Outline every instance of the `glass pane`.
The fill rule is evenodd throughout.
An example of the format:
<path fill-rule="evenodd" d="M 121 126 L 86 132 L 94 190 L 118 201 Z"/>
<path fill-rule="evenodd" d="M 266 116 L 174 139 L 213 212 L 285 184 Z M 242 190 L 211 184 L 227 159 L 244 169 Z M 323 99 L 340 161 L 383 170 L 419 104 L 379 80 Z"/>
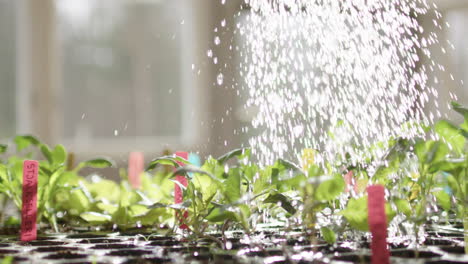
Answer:
<path fill-rule="evenodd" d="M 13 136 L 15 132 L 15 62 L 15 16 L 14 1 L 10 0 L 0 0 L 0 70 L 0 138 L 9 137 Z"/>
<path fill-rule="evenodd" d="M 183 23 L 183 9 L 187 1 L 129 1 L 123 0 L 83 1 L 67 0 L 57 2 L 62 70 L 63 136 L 68 139 L 84 137 L 97 138 L 109 138 L 117 134 L 122 137 L 180 136 L 181 132 L 181 109 L 179 105 L 182 94 L 181 51 L 184 40 L 181 31 Z"/>
<path fill-rule="evenodd" d="M 450 57 L 451 68 L 450 68 L 457 79 L 462 81 L 463 85 L 453 87 L 458 90 L 454 91 L 458 98 L 458 100 L 461 104 L 468 105 L 468 50 L 467 46 L 468 38 L 468 29 L 466 26 L 468 23 L 468 8 L 464 9 L 457 9 L 447 12 L 446 18 L 449 25 L 447 37 L 450 42 L 454 45 L 455 49 L 449 49 L 449 53 L 453 56 Z"/>

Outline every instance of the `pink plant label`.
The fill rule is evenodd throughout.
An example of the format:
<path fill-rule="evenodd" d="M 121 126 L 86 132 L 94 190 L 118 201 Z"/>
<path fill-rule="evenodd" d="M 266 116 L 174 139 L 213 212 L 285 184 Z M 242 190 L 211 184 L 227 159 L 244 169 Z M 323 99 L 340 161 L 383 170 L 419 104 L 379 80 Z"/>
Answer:
<path fill-rule="evenodd" d="M 23 166 L 23 185 L 22 200 L 21 223 L 21 241 L 31 241 L 37 239 L 37 229 L 36 225 L 37 215 L 37 196 L 38 178 L 38 174 L 39 166 L 37 161 L 31 160 L 25 160 Z"/>
<path fill-rule="evenodd" d="M 385 210 L 385 191 L 384 186 L 380 185 L 372 185 L 367 188 L 368 198 L 368 220 L 369 226 L 372 236 L 371 248 L 372 252 L 372 264 L 389 264 L 390 260 L 390 255 L 387 246 L 387 222 Z"/>
<path fill-rule="evenodd" d="M 183 192 L 181 188 L 178 184 L 175 184 L 175 188 L 174 192 L 175 198 L 175 204 L 179 204 L 183 202 Z M 184 186 L 188 186 L 188 181 L 184 176 L 180 175 L 176 175 L 175 180 L 179 183 Z M 174 154 L 178 157 L 180 157 L 186 160 L 188 159 L 188 152 L 183 152 L 179 151 Z M 181 229 L 188 229 L 188 227 L 185 223 L 180 226 Z M 183 218 L 187 218 L 188 217 L 188 213 L 186 210 L 183 214 Z M 182 162 L 177 161 L 177 163 L 181 166 L 186 165 Z M 176 214 L 177 217 L 180 218 L 179 215 Z M 181 221 L 183 221 L 182 218 Z"/>
<path fill-rule="evenodd" d="M 131 152 L 129 156 L 128 171 L 128 179 L 131 185 L 134 189 L 139 189 L 141 186 L 141 174 L 143 173 L 144 169 L 144 154 L 141 152 Z"/>

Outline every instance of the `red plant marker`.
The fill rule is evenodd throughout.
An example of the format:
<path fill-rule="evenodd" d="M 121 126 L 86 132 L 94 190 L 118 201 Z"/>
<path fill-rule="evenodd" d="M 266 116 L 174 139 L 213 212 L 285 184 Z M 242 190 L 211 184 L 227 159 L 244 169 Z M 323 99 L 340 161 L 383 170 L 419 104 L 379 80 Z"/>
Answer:
<path fill-rule="evenodd" d="M 38 175 L 39 166 L 37 161 L 31 160 L 25 160 L 23 166 L 23 184 L 21 222 L 21 241 L 31 241 L 37 239 L 37 229 L 36 225 L 37 215 L 37 197 Z"/>
<path fill-rule="evenodd" d="M 144 154 L 141 152 L 131 152 L 129 156 L 128 173 L 128 178 L 130 183 L 134 189 L 139 189 L 141 186 L 141 173 L 143 173 L 144 169 Z"/>
<path fill-rule="evenodd" d="M 183 194 L 182 190 L 178 184 L 175 184 L 175 188 L 174 192 L 175 198 L 175 204 L 178 204 L 183 202 Z M 184 186 L 188 186 L 188 181 L 185 177 L 180 175 L 176 175 L 175 180 Z M 188 152 L 177 151 L 175 154 L 178 157 L 185 158 L 183 159 L 188 160 Z M 188 227 L 185 223 L 179 226 L 182 229 L 188 229 Z M 188 217 L 188 213 L 186 210 L 183 214 L 183 218 L 187 218 Z M 177 161 L 177 163 L 181 166 L 186 165 L 182 162 Z M 175 217 L 179 218 L 177 213 Z M 180 219 L 181 223 L 184 220 Z"/>
<path fill-rule="evenodd" d="M 368 198 L 368 220 L 369 226 L 372 236 L 371 251 L 372 249 L 372 264 L 389 264 L 390 260 L 389 261 L 390 255 L 387 246 L 387 221 L 386 217 L 385 208 L 384 186 L 380 185 L 372 185 L 367 188 Z"/>

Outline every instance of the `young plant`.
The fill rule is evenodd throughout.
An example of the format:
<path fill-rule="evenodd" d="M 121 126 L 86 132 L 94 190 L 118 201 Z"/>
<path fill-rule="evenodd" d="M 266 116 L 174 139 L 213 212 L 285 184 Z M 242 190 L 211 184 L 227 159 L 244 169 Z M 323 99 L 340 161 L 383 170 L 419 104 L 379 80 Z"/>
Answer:
<path fill-rule="evenodd" d="M 441 160 L 433 165 L 430 169 L 433 171 L 443 171 L 447 176 L 447 182 L 454 196 L 457 216 L 463 221 L 464 230 L 465 252 L 468 255 L 468 168 L 468 150 L 467 146 L 468 132 L 468 109 L 452 101 L 452 108 L 462 115 L 464 119 L 460 125 L 456 125 L 444 120 L 438 122 L 435 126 L 435 131 L 447 146 L 445 147 L 450 150 Z M 440 204 L 446 209 L 450 209 L 450 200 L 447 194 L 439 192 L 437 197 Z"/>
<path fill-rule="evenodd" d="M 68 171 L 66 167 L 67 155 L 65 148 L 61 145 L 57 145 L 52 149 L 42 143 L 36 138 L 29 135 L 23 136 L 16 136 L 14 140 L 17 147 L 17 152 L 20 153 L 32 146 L 37 147 L 45 159 L 38 161 L 40 165 L 38 183 L 38 222 L 42 222 L 44 218 L 56 232 L 58 232 L 57 219 L 57 213 L 59 213 L 59 209 L 64 207 L 63 204 L 69 202 L 68 199 L 57 200 L 57 195 L 65 190 L 70 191 L 78 183 L 78 171 L 84 167 L 102 168 L 111 166 L 112 162 L 105 159 L 98 159 L 82 162 L 73 171 Z M 22 165 L 24 160 L 33 158 L 33 152 L 29 152 L 20 156 L 11 156 L 5 164 L 0 165 L 0 191 L 3 191 L 15 204 L 19 211 L 22 203 L 21 199 L 22 191 Z M 74 197 L 72 192 L 71 198 Z"/>

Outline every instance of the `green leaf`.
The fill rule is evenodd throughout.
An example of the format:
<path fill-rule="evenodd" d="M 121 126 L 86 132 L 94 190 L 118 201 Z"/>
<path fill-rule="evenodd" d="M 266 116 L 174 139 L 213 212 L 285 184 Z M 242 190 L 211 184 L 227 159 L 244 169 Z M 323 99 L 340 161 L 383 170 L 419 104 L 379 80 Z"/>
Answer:
<path fill-rule="evenodd" d="M 64 146 L 60 144 L 57 144 L 52 152 L 52 159 L 54 164 L 57 165 L 64 165 L 67 159 L 67 154 L 66 150 Z"/>
<path fill-rule="evenodd" d="M 145 213 L 141 215 L 136 215 L 135 217 L 135 221 L 140 221 L 142 225 L 149 225 L 162 224 L 167 222 L 171 219 L 172 219 L 174 214 L 173 211 L 167 208 L 154 208 L 156 209 L 151 209 L 149 210 Z"/>
<path fill-rule="evenodd" d="M 99 180 L 98 181 L 94 181 L 90 183 L 83 184 L 89 191 L 92 197 L 93 197 L 97 200 L 104 199 L 106 199 L 112 202 L 118 202 L 121 196 L 120 193 L 120 187 L 115 181 L 99 178 Z"/>
<path fill-rule="evenodd" d="M 178 168 L 182 166 L 178 163 L 180 163 L 188 165 L 192 165 L 190 162 L 180 157 L 176 156 L 164 156 L 155 159 L 151 161 L 146 169 L 146 171 L 148 171 L 152 170 L 158 166 L 159 165 L 165 165 L 172 166 L 176 168 Z"/>
<path fill-rule="evenodd" d="M 466 161 L 463 159 L 448 159 L 432 164 L 429 168 L 429 173 L 434 173 L 440 171 L 451 172 L 458 169 L 463 168 L 468 166 Z"/>
<path fill-rule="evenodd" d="M 112 215 L 112 219 L 113 223 L 119 225 L 119 226 L 126 225 L 129 223 L 129 216 L 128 212 L 129 208 L 126 206 L 119 206 L 117 210 Z"/>
<path fill-rule="evenodd" d="M 14 141 L 17 146 L 17 151 L 19 152 L 28 147 L 31 145 L 38 146 L 40 143 L 40 141 L 36 138 L 34 136 L 28 135 L 23 135 L 21 136 L 16 136 L 14 140 Z"/>
<path fill-rule="evenodd" d="M 203 193 L 204 202 L 207 203 L 211 202 L 211 200 L 218 191 L 218 190 L 222 191 L 219 187 L 210 176 L 202 174 L 195 174 L 192 179 L 192 182 L 196 190 L 201 190 L 202 195 Z"/>
<path fill-rule="evenodd" d="M 290 170 L 298 172 L 302 172 L 301 168 L 297 165 L 290 161 L 282 159 L 278 159 L 275 164 L 275 167 L 279 168 L 281 170 Z"/>
<path fill-rule="evenodd" d="M 448 147 L 440 141 L 437 141 L 433 144 L 432 144 L 427 154 L 427 158 L 426 162 L 429 164 L 435 162 L 441 161 L 441 160 L 445 159 L 445 158 L 449 151 Z"/>
<path fill-rule="evenodd" d="M 323 169 L 320 167 L 314 164 L 315 165 L 310 165 L 308 171 L 308 177 L 315 177 L 322 176 L 324 173 Z"/>
<path fill-rule="evenodd" d="M 53 172 L 44 166 L 40 166 L 39 168 L 39 172 L 43 174 L 48 177 L 50 177 L 53 173 Z"/>
<path fill-rule="evenodd" d="M 321 230 L 320 228 L 321 234 L 325 241 L 330 244 L 334 244 L 336 241 L 336 234 L 330 229 L 326 227 L 322 227 Z"/>
<path fill-rule="evenodd" d="M 187 165 L 188 166 L 179 167 L 173 172 L 171 177 L 175 177 L 177 175 L 184 175 L 188 176 L 190 172 L 191 173 L 203 174 L 212 177 L 210 178 L 216 179 L 210 172 L 206 171 L 195 166 Z"/>
<path fill-rule="evenodd" d="M 198 174 L 205 175 L 211 178 L 211 179 L 216 186 L 221 189 L 223 185 L 221 181 L 209 172 L 199 168 L 192 165 L 188 165 L 183 167 L 179 167 L 171 174 L 171 178 L 176 176 L 177 175 L 185 175 L 190 178 L 194 178 L 193 177 L 194 174 Z M 178 183 L 177 180 L 176 183 Z"/>
<path fill-rule="evenodd" d="M 439 141 L 428 140 L 428 141 L 423 140 L 419 140 L 415 145 L 415 153 L 420 163 L 427 164 L 435 163 L 445 159 L 445 158 L 449 151 L 448 147 L 443 142 Z"/>
<path fill-rule="evenodd" d="M 466 141 L 465 137 L 461 134 L 461 130 L 456 126 L 449 122 L 444 120 L 441 120 L 435 124 L 435 130 L 440 137 L 442 138 L 459 154 L 463 153 L 465 145 L 465 141 Z"/>
<path fill-rule="evenodd" d="M 267 203 L 279 204 L 285 210 L 292 215 L 296 213 L 297 210 L 294 207 L 291 202 L 289 198 L 288 199 L 285 195 L 278 193 L 272 193 L 262 202 Z"/>
<path fill-rule="evenodd" d="M 2 259 L 1 264 L 12 264 L 14 260 L 13 256 L 6 256 Z"/>
<path fill-rule="evenodd" d="M 63 173 L 65 169 L 63 166 L 52 173 L 49 178 L 44 190 L 43 196 L 42 198 L 44 202 L 49 202 L 55 196 L 55 192 L 59 186 L 56 184 L 57 182 L 63 174 Z"/>
<path fill-rule="evenodd" d="M 271 170 L 260 170 L 255 173 L 255 175 L 252 180 L 253 182 L 253 195 L 257 195 L 266 191 L 274 188 L 274 186 L 272 186 L 270 181 L 271 177 Z"/>
<path fill-rule="evenodd" d="M 345 183 L 343 177 L 340 175 L 336 175 L 332 178 L 334 179 L 327 180 L 319 184 L 316 191 L 316 199 L 323 201 L 331 201 L 335 199 L 344 191 L 345 187 Z"/>
<path fill-rule="evenodd" d="M 81 214 L 80 213 L 80 217 L 89 223 L 96 224 L 100 224 L 110 222 L 112 219 L 113 218 L 109 215 L 96 212 L 86 212 Z"/>
<path fill-rule="evenodd" d="M 224 222 L 227 220 L 236 221 L 237 219 L 234 212 L 222 207 L 223 206 L 217 206 L 213 207 L 205 218 L 207 220 L 214 223 Z"/>
<path fill-rule="evenodd" d="M 87 196 L 84 193 L 82 189 L 78 187 L 79 188 L 74 188 L 70 190 L 67 200 L 61 201 L 62 203 L 66 203 L 68 204 L 67 208 L 68 213 L 72 215 L 79 215 L 89 210 L 91 206 L 91 203 Z"/>
<path fill-rule="evenodd" d="M 250 230 L 249 219 L 251 215 L 251 210 L 249 206 L 245 204 L 241 204 L 236 207 L 240 210 L 236 211 L 235 216 L 236 217 L 238 222 L 242 225 L 243 229 L 247 231 Z"/>
<path fill-rule="evenodd" d="M 0 154 L 2 154 L 6 152 L 8 148 L 8 146 L 4 144 L 0 144 Z"/>
<path fill-rule="evenodd" d="M 106 158 L 99 158 L 95 159 L 89 160 L 81 163 L 83 164 L 79 167 L 83 167 L 100 168 L 106 168 L 113 167 L 115 163 L 115 162 L 110 159 Z"/>
<path fill-rule="evenodd" d="M 41 144 L 40 146 L 40 150 L 43 155 L 47 160 L 50 163 L 48 164 L 53 164 L 53 160 L 52 153 L 48 146 L 44 144 Z"/>
<path fill-rule="evenodd" d="M 351 198 L 348 203 L 345 209 L 338 213 L 343 216 L 348 222 L 351 226 L 351 227 L 361 231 L 369 231 L 368 222 L 368 214 L 367 201 L 367 197 L 363 197 L 359 198 Z"/>
<path fill-rule="evenodd" d="M 454 175 L 450 174 L 448 175 L 447 176 L 447 183 L 450 188 L 454 194 L 458 196 L 458 195 L 460 192 L 460 190 L 457 179 Z"/>
<path fill-rule="evenodd" d="M 226 163 L 229 160 L 234 157 L 239 157 L 243 155 L 244 155 L 244 153 L 250 149 L 247 148 L 240 148 L 231 151 L 223 155 L 216 160 L 221 164 L 222 164 Z"/>
<path fill-rule="evenodd" d="M 227 180 L 223 183 L 225 190 L 225 195 L 229 203 L 233 203 L 238 201 L 241 197 L 241 177 L 240 173 L 238 169 L 232 169 L 229 174 Z"/>
<path fill-rule="evenodd" d="M 459 104 L 460 103 L 455 102 L 451 102 L 451 103 L 453 110 L 454 110 L 460 114 L 463 115 L 465 120 L 468 120 L 468 109 Z"/>
<path fill-rule="evenodd" d="M 20 219 L 13 216 L 11 216 L 7 218 L 4 223 L 4 226 L 11 226 L 9 227 L 16 226 L 20 226 L 21 222 L 21 220 Z"/>
<path fill-rule="evenodd" d="M 395 198 L 394 203 L 398 211 L 399 212 L 403 213 L 405 216 L 410 217 L 412 213 L 411 207 L 408 200 L 402 199 L 396 199 Z"/>
<path fill-rule="evenodd" d="M 178 204 L 170 204 L 156 203 L 150 206 L 148 206 L 148 209 L 165 208 L 170 208 L 178 210 L 182 210 L 187 209 L 191 206 L 192 202 L 191 200 L 186 200 L 182 203 Z"/>
<path fill-rule="evenodd" d="M 450 195 L 445 192 L 446 191 L 441 190 L 441 191 L 434 192 L 437 202 L 445 211 L 449 211 L 451 208 L 451 206 Z"/>

